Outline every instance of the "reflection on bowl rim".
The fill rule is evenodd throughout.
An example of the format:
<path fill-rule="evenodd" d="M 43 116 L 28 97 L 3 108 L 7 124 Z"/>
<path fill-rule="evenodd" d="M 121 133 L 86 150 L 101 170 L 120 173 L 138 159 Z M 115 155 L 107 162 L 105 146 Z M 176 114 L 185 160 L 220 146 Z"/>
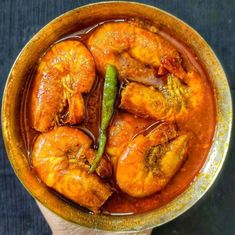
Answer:
<path fill-rule="evenodd" d="M 154 7 L 140 3 L 130 2 L 101 2 L 91 4 L 76 8 L 61 15 L 50 22 L 39 31 L 26 45 L 16 59 L 8 77 L 4 92 L 2 104 L 2 125 L 4 141 L 8 156 L 12 166 L 16 174 L 22 183 L 32 196 L 49 209 L 61 217 L 67 220 L 80 225 L 96 229 L 123 232 L 133 232 L 155 227 L 165 223 L 179 216 L 195 204 L 205 193 L 210 187 L 215 180 L 223 165 L 229 145 L 232 123 L 232 106 L 231 95 L 225 73 L 215 54 L 205 41 L 195 30 L 179 19 L 166 12 Z M 22 77 L 25 72 L 23 68 L 27 67 L 28 60 L 24 61 L 25 57 L 33 47 L 43 36 L 45 41 L 50 41 L 50 37 L 60 36 L 55 34 L 60 33 L 58 26 L 67 27 L 72 18 L 80 17 L 80 24 L 82 16 L 87 12 L 96 13 L 100 10 L 109 10 L 116 6 L 123 11 L 129 9 L 143 15 L 142 11 L 150 18 L 164 16 L 164 23 L 174 25 L 181 34 L 190 35 L 190 42 L 186 42 L 197 49 L 201 60 L 210 74 L 216 97 L 217 113 L 217 124 L 214 137 L 214 140 L 206 161 L 201 169 L 199 174 L 187 189 L 172 201 L 160 208 L 141 214 L 122 216 L 90 215 L 76 209 L 66 203 L 48 191 L 45 186 L 39 183 L 29 168 L 25 155 L 24 147 L 19 133 L 20 129 L 16 119 L 17 111 L 19 111 L 19 101 L 17 102 L 24 82 Z M 52 33 L 47 35 L 48 32 Z"/>

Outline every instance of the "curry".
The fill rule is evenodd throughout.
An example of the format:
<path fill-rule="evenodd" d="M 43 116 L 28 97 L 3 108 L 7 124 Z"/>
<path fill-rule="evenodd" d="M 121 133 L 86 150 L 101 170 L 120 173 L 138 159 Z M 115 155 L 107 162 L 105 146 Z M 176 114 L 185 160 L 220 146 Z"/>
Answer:
<path fill-rule="evenodd" d="M 102 22 L 67 36 L 56 42 L 43 54 L 29 77 L 22 104 L 21 128 L 28 153 L 29 164 L 39 180 L 58 195 L 67 201 L 87 209 L 92 213 L 118 214 L 142 213 L 160 207 L 176 197 L 188 187 L 200 170 L 206 158 L 212 142 L 216 121 L 216 114 L 213 91 L 207 74 L 195 53 L 175 36 L 163 28 L 158 28 L 150 23 L 137 19 L 119 19 L 106 22 Z"/>

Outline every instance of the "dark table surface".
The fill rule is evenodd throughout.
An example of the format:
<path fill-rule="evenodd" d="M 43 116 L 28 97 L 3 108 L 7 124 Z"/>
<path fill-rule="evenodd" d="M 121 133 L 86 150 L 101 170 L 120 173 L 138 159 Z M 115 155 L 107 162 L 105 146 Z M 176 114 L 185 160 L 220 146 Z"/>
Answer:
<path fill-rule="evenodd" d="M 153 234 L 170 235 L 235 235 L 235 156 L 234 158 L 235 146 L 234 142 L 235 136 L 235 132 L 233 129 L 230 149 L 223 170 L 211 189 L 196 205 L 177 219 L 154 230 Z M 208 0 L 193 0 L 189 1 L 181 0 L 177 0 L 173 1 L 169 0 L 156 1 L 152 0 L 142 0 L 141 2 L 155 6 L 165 10 L 173 14 L 186 22 L 198 31 L 206 40 L 214 50 L 221 62 L 224 68 L 228 78 L 232 92 L 233 100 L 235 99 L 235 0 L 216 0 L 212 1 Z M 57 16 L 69 10 L 92 2 L 88 0 L 81 1 L 69 0 L 0 0 L 0 75 L 1 73 L 0 85 L 1 99 L 8 73 L 17 55 L 28 40 L 41 28 L 47 23 Z M 30 234 L 52 234 L 45 220 L 41 214 L 33 199 L 26 191 L 16 177 L 8 161 L 4 147 L 3 141 L 1 136 L 0 141 L 0 149 L 1 153 L 0 162 L 0 235 Z"/>

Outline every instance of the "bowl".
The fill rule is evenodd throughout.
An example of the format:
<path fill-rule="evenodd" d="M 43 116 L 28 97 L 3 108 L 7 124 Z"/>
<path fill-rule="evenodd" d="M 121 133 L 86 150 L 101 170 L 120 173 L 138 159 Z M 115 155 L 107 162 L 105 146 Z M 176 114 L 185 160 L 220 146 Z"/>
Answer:
<path fill-rule="evenodd" d="M 85 227 L 94 228 L 102 230 L 123 232 L 132 231 L 138 231 L 158 226 L 167 222 L 175 218 L 186 211 L 200 199 L 210 187 L 218 175 L 225 159 L 229 143 L 232 120 L 232 105 L 230 92 L 226 76 L 220 63 L 212 50 L 201 36 L 193 29 L 184 22 L 168 13 L 157 8 L 142 4 L 133 2 L 105 2 L 92 4 L 77 8 L 66 13 L 53 20 L 38 32 L 26 45 L 20 53 L 11 69 L 6 84 L 2 104 L 2 126 L 5 145 L 8 156 L 15 173 L 24 186 L 33 197 L 50 210 L 64 219 Z M 197 52 L 197 56 L 202 62 L 209 75 L 215 94 L 217 114 L 217 122 L 213 142 L 206 160 L 198 175 L 195 179 L 185 191 L 173 200 L 160 208 L 142 214 L 117 216 L 99 215 L 92 215 L 78 209 L 62 200 L 42 184 L 38 180 L 32 172 L 27 160 L 27 155 L 20 128 L 20 108 L 23 91 L 22 91 L 26 83 L 28 71 L 36 62 L 42 53 L 54 42 L 66 35 L 76 30 L 84 28 L 97 21 L 101 21 L 123 17 L 137 17 L 149 20 L 158 25 L 164 25 L 175 32 L 190 48 Z"/>

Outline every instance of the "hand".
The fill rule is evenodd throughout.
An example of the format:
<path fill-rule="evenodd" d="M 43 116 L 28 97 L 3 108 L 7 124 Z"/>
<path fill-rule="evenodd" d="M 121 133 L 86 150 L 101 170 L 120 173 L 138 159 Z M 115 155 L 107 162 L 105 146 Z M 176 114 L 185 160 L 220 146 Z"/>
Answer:
<path fill-rule="evenodd" d="M 94 229 L 90 229 L 74 224 L 63 219 L 58 216 L 52 212 L 50 211 L 37 201 L 36 200 L 38 207 L 39 205 L 40 210 L 45 218 L 51 229 L 53 235 L 108 235 L 117 234 L 113 232 L 107 232 L 99 231 Z M 149 229 L 149 230 L 142 231 L 137 233 L 130 233 L 132 235 L 150 235 L 153 229 Z M 129 233 L 124 233 L 127 235 Z"/>

